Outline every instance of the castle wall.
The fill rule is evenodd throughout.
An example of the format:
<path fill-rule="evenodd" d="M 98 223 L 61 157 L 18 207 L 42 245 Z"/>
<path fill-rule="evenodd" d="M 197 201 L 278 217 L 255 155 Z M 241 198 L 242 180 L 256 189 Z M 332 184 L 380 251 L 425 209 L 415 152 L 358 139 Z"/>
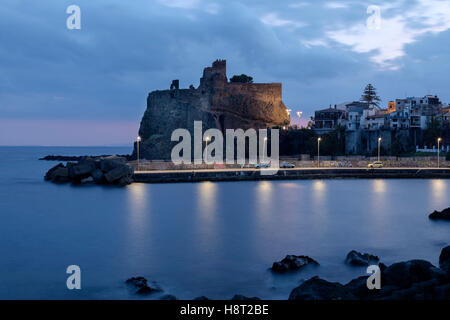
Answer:
<path fill-rule="evenodd" d="M 212 67 L 205 68 L 198 89 L 181 89 L 154 91 L 149 94 L 147 100 L 147 108 L 142 119 L 139 134 L 142 138 L 141 149 L 141 157 L 148 159 L 169 159 L 173 147 L 177 142 L 170 142 L 171 133 L 176 129 L 181 128 L 188 129 L 193 136 L 193 127 L 194 121 L 203 121 L 204 130 L 211 128 L 217 128 L 221 130 L 241 128 L 245 130 L 249 128 L 259 129 L 279 125 L 289 124 L 289 116 L 282 100 L 282 88 L 281 83 L 256 84 L 228 83 L 226 76 L 226 61 L 220 60 L 214 63 Z"/>

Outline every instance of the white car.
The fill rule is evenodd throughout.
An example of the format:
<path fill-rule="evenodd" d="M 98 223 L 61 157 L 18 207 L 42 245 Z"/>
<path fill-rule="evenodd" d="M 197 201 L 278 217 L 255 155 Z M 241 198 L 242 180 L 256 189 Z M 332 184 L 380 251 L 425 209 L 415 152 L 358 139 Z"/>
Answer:
<path fill-rule="evenodd" d="M 294 168 L 295 166 L 296 165 L 286 162 L 282 162 L 280 166 L 282 168 Z"/>
<path fill-rule="evenodd" d="M 368 164 L 368 168 L 382 168 L 383 166 L 382 162 L 380 161 L 376 161 L 372 163 L 370 163 Z"/>

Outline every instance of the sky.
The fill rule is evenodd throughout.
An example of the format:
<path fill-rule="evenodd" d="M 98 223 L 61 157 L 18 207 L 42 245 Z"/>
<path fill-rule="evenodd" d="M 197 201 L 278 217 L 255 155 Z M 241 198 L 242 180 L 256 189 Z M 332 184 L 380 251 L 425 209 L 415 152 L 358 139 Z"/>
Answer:
<path fill-rule="evenodd" d="M 449 82 L 450 68 L 450 1 L 433 0 L 399 1 L 352 1 L 194 0 L 39 0 L 2 0 L 0 13 L 0 145 L 129 145 L 136 137 L 140 120 L 146 108 L 146 96 L 153 90 L 168 89 L 172 79 L 180 79 L 180 87 L 198 86 L 203 69 L 217 59 L 227 59 L 228 76 L 245 73 L 253 77 L 255 82 L 281 82 L 283 86 L 283 101 L 291 113 L 292 122 L 304 122 L 318 109 L 359 99 L 365 85 L 370 82 L 376 87 L 384 105 L 390 100 L 407 96 L 438 95 L 443 102 L 450 102 Z M 66 21 L 71 16 L 66 11 L 70 5 L 80 6 L 80 29 L 68 29 Z M 301 120 L 296 116 L 297 111 L 303 111 Z"/>

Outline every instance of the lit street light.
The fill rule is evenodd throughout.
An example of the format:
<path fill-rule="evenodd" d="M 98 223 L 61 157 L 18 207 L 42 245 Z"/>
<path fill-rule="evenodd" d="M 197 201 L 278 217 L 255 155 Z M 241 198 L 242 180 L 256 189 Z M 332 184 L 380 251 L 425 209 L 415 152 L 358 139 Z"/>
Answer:
<path fill-rule="evenodd" d="M 442 140 L 442 138 L 438 138 L 437 140 L 438 144 L 438 169 L 440 166 L 440 143 Z"/>
<path fill-rule="evenodd" d="M 382 139 L 380 136 L 378 139 L 378 163 L 380 160 L 380 144 Z"/>
<path fill-rule="evenodd" d="M 137 138 L 137 168 L 138 170 L 136 171 L 139 171 L 139 160 L 140 162 L 139 155 L 139 146 L 141 139 L 141 138 L 139 135 Z"/>
<path fill-rule="evenodd" d="M 319 137 L 318 140 L 318 167 L 320 167 L 320 145 L 321 137 Z"/>
<path fill-rule="evenodd" d="M 264 137 L 263 151 L 262 156 L 264 160 L 265 158 L 265 154 L 267 139 L 267 137 Z M 261 160 L 263 159 L 260 159 L 261 164 L 262 162 Z"/>
<path fill-rule="evenodd" d="M 208 142 L 210 141 L 210 137 L 208 135 L 205 139 L 206 143 L 205 152 L 206 153 L 205 158 L 205 163 L 207 163 L 208 159 L 208 151 L 207 153 Z"/>

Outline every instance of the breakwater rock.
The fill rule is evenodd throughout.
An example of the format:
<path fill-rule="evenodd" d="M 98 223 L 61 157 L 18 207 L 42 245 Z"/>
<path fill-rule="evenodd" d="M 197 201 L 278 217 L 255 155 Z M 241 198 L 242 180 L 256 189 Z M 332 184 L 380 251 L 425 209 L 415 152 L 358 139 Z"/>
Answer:
<path fill-rule="evenodd" d="M 440 211 L 435 211 L 429 215 L 429 218 L 433 220 L 445 220 L 450 221 L 450 207 Z"/>
<path fill-rule="evenodd" d="M 77 163 L 73 162 L 69 162 L 65 165 L 60 163 L 49 170 L 46 174 L 44 180 L 56 183 L 66 183 L 70 182 L 74 184 L 92 183 L 101 184 L 107 184 L 126 185 L 133 182 L 133 177 L 134 169 L 126 163 L 126 159 L 122 157 L 112 156 L 103 158 L 99 157 L 95 158 L 86 157 L 81 159 Z"/>

